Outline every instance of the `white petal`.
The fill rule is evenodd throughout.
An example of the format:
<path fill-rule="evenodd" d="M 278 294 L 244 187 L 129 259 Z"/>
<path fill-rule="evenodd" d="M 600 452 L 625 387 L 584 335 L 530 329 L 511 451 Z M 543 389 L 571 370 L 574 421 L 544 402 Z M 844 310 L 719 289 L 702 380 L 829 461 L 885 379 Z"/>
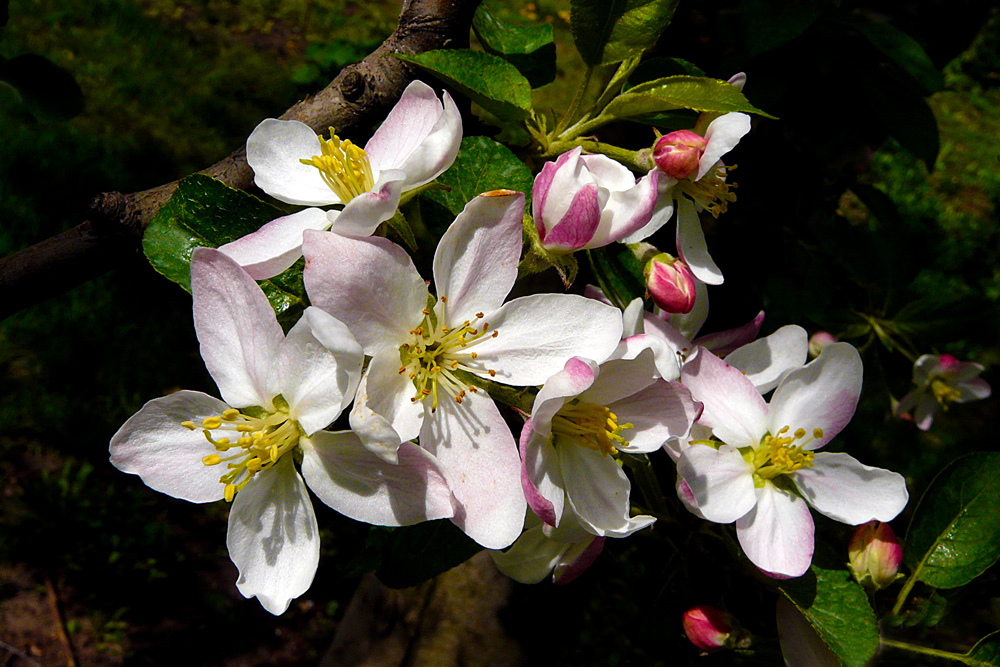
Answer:
<path fill-rule="evenodd" d="M 461 507 L 452 521 L 475 541 L 487 548 L 497 549 L 506 547 L 514 541 L 520 533 L 527 506 L 521 486 L 521 463 L 513 437 L 492 400 L 481 394 L 469 394 L 461 405 L 447 400 L 440 403 L 434 416 L 426 418 L 419 442 L 444 465 L 448 481 Z"/>
<path fill-rule="evenodd" d="M 620 401 L 607 405 L 618 418 L 618 424 L 632 423 L 634 427 L 623 429 L 622 436 L 628 441 L 628 445 L 619 447 L 622 451 L 636 453 L 648 453 L 658 449 L 671 438 L 684 438 L 688 436 L 694 422 L 701 413 L 701 405 L 693 400 L 688 389 L 679 383 L 659 381 L 653 385 Z"/>
<path fill-rule="evenodd" d="M 696 278 L 694 280 L 696 292 L 695 302 L 692 310 L 688 313 L 660 314 L 671 325 L 684 337 L 697 345 L 702 343 L 693 340 L 703 326 L 709 314 L 709 297 L 707 284 Z M 703 345 L 709 349 L 716 352 L 710 345 Z"/>
<path fill-rule="evenodd" d="M 410 442 L 403 443 L 398 450 L 398 465 L 391 464 L 371 452 L 354 433 L 320 431 L 302 442 L 302 473 L 310 489 L 327 505 L 350 518 L 375 525 L 396 526 L 409 525 L 427 520 L 449 518 L 454 514 L 451 492 L 440 467 L 430 454 Z"/>
<path fill-rule="evenodd" d="M 754 510 L 736 522 L 737 534 L 741 546 L 751 562 L 766 573 L 779 578 L 801 577 L 809 568 L 814 550 L 814 524 L 807 504 L 799 497 L 779 489 L 770 483 L 765 483 L 764 487 L 757 490 L 758 499 Z"/>
<path fill-rule="evenodd" d="M 379 180 L 369 192 L 362 193 L 349 201 L 330 227 L 330 231 L 346 236 L 365 237 L 370 236 L 382 222 L 391 218 L 397 210 L 403 189 L 405 173 L 397 170 L 388 170 L 380 173 Z"/>
<path fill-rule="evenodd" d="M 599 374 L 589 388 L 580 393 L 581 400 L 606 406 L 638 393 L 654 384 L 659 378 L 654 350 L 650 348 L 660 342 L 658 338 L 643 335 L 624 340 L 618 345 L 611 358 L 600 365 Z"/>
<path fill-rule="evenodd" d="M 536 429 L 534 420 L 528 418 L 522 430 L 519 442 L 519 451 L 523 463 L 522 472 L 522 488 L 527 502 L 533 513 L 546 523 L 552 526 L 558 525 L 563 514 L 565 498 L 564 485 L 559 456 L 553 444 L 551 433 L 543 433 Z"/>
<path fill-rule="evenodd" d="M 367 393 L 367 371 L 360 381 L 354 405 L 349 415 L 350 428 L 370 451 L 390 463 L 398 463 L 397 451 L 401 443 L 401 438 L 387 419 L 371 410 L 367 404 L 369 399 Z"/>
<path fill-rule="evenodd" d="M 356 401 L 366 406 L 376 413 L 385 418 L 402 440 L 410 440 L 419 434 L 424 417 L 424 406 L 422 401 L 412 401 L 416 394 L 416 389 L 407 375 L 398 372 L 400 362 L 398 352 L 390 347 L 376 353 L 368 367 L 364 392 L 359 391 Z"/>
<path fill-rule="evenodd" d="M 773 394 L 770 404 L 769 431 L 776 434 L 783 426 L 789 425 L 792 431 L 801 428 L 811 435 L 816 428 L 822 429 L 822 436 L 808 443 L 805 449 L 816 449 L 828 442 L 844 428 L 853 415 L 862 387 L 862 364 L 860 356 L 856 349 L 847 343 L 834 343 L 824 349 L 818 358 L 801 368 L 793 370 L 787 374 Z"/>
<path fill-rule="evenodd" d="M 839 667 L 843 664 L 820 637 L 802 613 L 785 597 L 779 595 L 776 612 L 779 642 L 786 667 Z"/>
<path fill-rule="evenodd" d="M 281 348 L 270 385 L 275 395 L 281 394 L 289 405 L 292 418 L 296 419 L 307 434 L 311 434 L 333 422 L 353 398 L 359 382 L 364 353 L 345 325 L 320 309 L 310 306 L 289 332 Z"/>
<path fill-rule="evenodd" d="M 411 336 L 407 333 L 417 326 L 423 318 L 422 310 L 426 307 L 428 293 L 425 281 L 418 274 L 408 254 L 397 245 L 383 238 L 353 238 L 326 232 L 306 232 L 303 249 L 306 260 L 304 283 L 312 304 L 325 310 L 347 325 L 369 356 L 384 345 L 398 346 Z"/>
<path fill-rule="evenodd" d="M 578 446 L 565 445 L 560 453 L 563 476 L 569 502 L 582 523 L 601 537 L 608 531 L 626 531 L 630 526 L 629 518 L 630 504 L 630 484 L 621 467 L 608 455 Z"/>
<path fill-rule="evenodd" d="M 317 208 L 310 208 L 276 219 L 265 224 L 259 230 L 225 245 L 219 247 L 219 251 L 233 259 L 256 280 L 266 280 L 281 273 L 293 265 L 302 255 L 303 232 L 307 229 L 324 230 L 329 228 L 332 220 L 338 216 L 336 212 L 329 213 Z"/>
<path fill-rule="evenodd" d="M 284 456 L 271 468 L 256 475 L 245 488 L 237 493 L 230 512 L 227 542 L 230 558 L 240 571 L 236 586 L 244 597 L 256 597 L 267 611 L 276 615 L 283 613 L 293 599 L 304 593 L 312 583 L 319 562 L 319 533 L 316 518 L 303 481 L 295 470 L 290 456 Z"/>
<path fill-rule="evenodd" d="M 742 373 L 703 348 L 697 348 L 697 353 L 684 364 L 681 373 L 681 381 L 691 392 L 694 399 L 705 404 L 699 422 L 710 427 L 717 438 L 736 447 L 757 446 L 767 431 L 768 406 L 754 386 Z"/>
<path fill-rule="evenodd" d="M 540 524 L 526 530 L 507 551 L 491 551 L 490 554 L 498 568 L 502 573 L 520 583 L 529 584 L 539 583 L 547 577 L 560 560 L 563 553 L 570 547 L 570 543 L 553 540 L 546 536 Z"/>
<path fill-rule="evenodd" d="M 781 377 L 788 371 L 804 364 L 808 353 L 808 335 L 804 329 L 796 325 L 787 325 L 768 336 L 744 345 L 728 355 L 724 359 L 727 363 L 741 371 L 751 381 L 761 394 L 765 394 L 776 387 Z"/>
<path fill-rule="evenodd" d="M 817 452 L 812 467 L 801 469 L 791 474 L 800 493 L 813 508 L 834 520 L 853 525 L 859 525 L 871 520 L 890 521 L 902 511 L 909 499 L 905 480 L 901 475 L 887 470 L 866 466 L 847 454 Z"/>
<path fill-rule="evenodd" d="M 298 121 L 285 121 L 274 119 L 266 119 L 258 125 L 247 140 L 247 162 L 254 171 L 256 185 L 269 195 L 287 203 L 311 206 L 321 206 L 340 203 L 340 199 L 323 180 L 318 169 L 310 165 L 301 163 L 300 159 L 308 159 L 321 154 L 321 145 L 319 137 L 310 127 Z"/>
<path fill-rule="evenodd" d="M 455 104 L 447 92 L 442 93 L 442 101 L 438 100 L 433 90 L 421 81 L 413 81 L 405 89 L 400 99 L 366 145 L 365 150 L 373 164 L 380 169 L 399 169 L 406 173 L 405 189 L 409 190 L 432 180 L 452 165 L 458 152 L 462 136 L 462 125 L 461 116 Z"/>
<path fill-rule="evenodd" d="M 470 201 L 441 238 L 435 253 L 433 273 L 438 298 L 447 297 L 447 304 L 441 308 L 447 312 L 446 322 L 457 327 L 465 320 L 474 320 L 476 312 L 489 312 L 499 308 L 516 280 L 522 242 L 522 220 L 524 212 L 524 196 L 521 192 L 502 195 L 481 195 Z"/>
<path fill-rule="evenodd" d="M 718 523 L 730 523 L 745 516 L 754 506 L 757 501 L 752 474 L 753 470 L 736 449 L 724 445 L 718 450 L 708 445 L 693 445 L 682 452 L 677 464 L 678 473 L 686 482 L 695 499 L 698 508 L 706 519 Z"/>
<path fill-rule="evenodd" d="M 712 121 L 706 131 L 707 144 L 701 158 L 697 175 L 694 180 L 700 180 L 722 157 L 736 146 L 741 138 L 749 132 L 751 128 L 750 118 L 747 114 L 734 112 L 725 114 Z"/>
<path fill-rule="evenodd" d="M 500 331 L 496 338 L 487 338 L 475 347 L 480 365 L 496 371 L 495 381 L 518 386 L 539 385 L 562 368 L 572 355 L 603 362 L 614 350 L 621 339 L 622 320 L 620 311 L 597 301 L 574 295 L 552 294 L 540 294 L 514 299 L 486 318 L 492 329 Z"/>
<path fill-rule="evenodd" d="M 707 244 L 698 214 L 694 203 L 686 197 L 679 197 L 677 204 L 677 216 L 678 220 L 676 238 L 677 247 L 682 259 L 688 264 L 693 274 L 698 280 L 711 285 L 723 284 L 723 277 L 721 271 L 709 254 Z"/>
<path fill-rule="evenodd" d="M 201 429 L 191 430 L 181 426 L 181 422 L 190 420 L 200 425 L 205 418 L 218 416 L 230 407 L 220 400 L 199 392 L 184 390 L 148 402 L 119 429 L 110 441 L 110 458 L 112 465 L 124 472 L 138 475 L 147 486 L 168 495 L 192 502 L 202 503 L 223 499 L 224 488 L 218 479 L 226 471 L 218 466 L 207 466 L 202 463 L 202 457 L 218 452 L 206 439 Z"/>
<path fill-rule="evenodd" d="M 631 171 L 625 166 L 613 159 L 601 154 L 581 155 L 580 160 L 591 173 L 599 185 L 613 192 L 630 190 L 635 185 L 636 181 Z"/>
<path fill-rule="evenodd" d="M 584 247 L 589 248 L 601 247 L 629 236 L 644 228 L 650 221 L 656 209 L 658 195 L 656 173 L 652 171 L 624 191 L 612 191 L 608 200 L 603 209 L 599 226 L 591 239 Z M 601 186 L 608 187 L 605 182 L 601 181 Z"/>
<path fill-rule="evenodd" d="M 284 337 L 271 306 L 258 285 L 237 263 L 217 250 L 197 247 L 191 257 L 191 281 L 194 321 L 202 357 L 224 400 L 233 407 L 259 406 L 269 408 L 272 396 L 267 394 L 267 381 Z"/>
<path fill-rule="evenodd" d="M 598 375 L 598 365 L 591 360 L 574 357 L 566 362 L 564 368 L 547 379 L 535 398 L 532 409 L 532 420 L 535 428 L 546 434 L 551 434 L 550 424 L 553 417 L 565 404 L 568 399 L 579 395 L 592 385 Z"/>

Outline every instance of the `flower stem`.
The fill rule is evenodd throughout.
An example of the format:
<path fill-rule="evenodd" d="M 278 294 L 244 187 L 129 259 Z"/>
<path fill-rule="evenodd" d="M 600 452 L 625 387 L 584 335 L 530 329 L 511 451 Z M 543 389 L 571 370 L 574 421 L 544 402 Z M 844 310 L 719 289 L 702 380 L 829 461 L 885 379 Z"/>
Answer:
<path fill-rule="evenodd" d="M 893 640 L 881 637 L 880 641 L 883 646 L 909 651 L 915 653 L 961 662 L 965 664 L 977 664 L 969 660 L 967 655 L 958 653 L 929 648 L 900 641 Z"/>
<path fill-rule="evenodd" d="M 917 571 L 914 571 L 905 582 L 897 597 L 896 601 L 891 612 L 891 615 L 898 616 L 909 594 L 916 582 Z"/>
<path fill-rule="evenodd" d="M 622 454 L 622 460 L 633 474 L 635 482 L 642 495 L 645 505 L 651 508 L 656 515 L 665 516 L 669 514 L 669 509 L 664 500 L 664 496 L 652 465 L 646 456 L 638 455 Z"/>
<path fill-rule="evenodd" d="M 569 125 L 573 117 L 577 112 L 590 84 L 594 69 L 593 67 L 588 67 L 585 72 L 584 77 L 567 111 L 559 121 L 553 131 L 553 135 L 559 135 L 560 132 Z"/>

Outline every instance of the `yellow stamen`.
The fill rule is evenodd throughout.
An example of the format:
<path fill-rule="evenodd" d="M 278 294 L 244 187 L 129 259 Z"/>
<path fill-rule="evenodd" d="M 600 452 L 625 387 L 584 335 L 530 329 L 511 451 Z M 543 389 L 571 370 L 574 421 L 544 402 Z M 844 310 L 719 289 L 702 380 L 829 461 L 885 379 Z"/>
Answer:
<path fill-rule="evenodd" d="M 349 140 L 342 141 L 330 127 L 330 139 L 320 138 L 321 155 L 315 155 L 308 159 L 300 159 L 301 163 L 315 167 L 320 173 L 323 180 L 344 204 L 361 194 L 370 191 L 375 185 L 368 156 L 363 149 L 355 145 Z"/>
<path fill-rule="evenodd" d="M 554 442 L 568 442 L 609 455 L 615 454 L 618 448 L 629 444 L 627 440 L 621 435 L 623 431 L 635 427 L 630 423 L 619 424 L 617 416 L 608 407 L 575 399 L 562 407 L 552 421 L 552 430 Z"/>

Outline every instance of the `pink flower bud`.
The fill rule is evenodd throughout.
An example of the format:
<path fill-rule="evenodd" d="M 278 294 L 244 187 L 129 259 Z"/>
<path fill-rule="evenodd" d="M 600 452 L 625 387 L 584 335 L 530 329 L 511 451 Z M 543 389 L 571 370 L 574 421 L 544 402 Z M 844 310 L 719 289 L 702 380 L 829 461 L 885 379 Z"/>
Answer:
<path fill-rule="evenodd" d="M 706 138 L 689 130 L 677 130 L 659 138 L 653 147 L 653 160 L 660 170 L 678 180 L 685 179 L 698 172 L 700 161 L 708 142 Z"/>
<path fill-rule="evenodd" d="M 818 357 L 824 348 L 831 344 L 837 342 L 837 338 L 828 332 L 824 331 L 818 331 L 810 337 L 808 344 L 808 350 L 811 357 Z"/>
<path fill-rule="evenodd" d="M 961 363 L 957 358 L 949 354 L 943 354 L 938 356 L 938 362 L 942 370 L 947 371 L 952 370 Z"/>
<path fill-rule="evenodd" d="M 644 275 L 647 289 L 656 304 L 665 312 L 684 314 L 691 312 L 696 301 L 696 287 L 693 275 L 687 264 L 666 253 L 660 253 L 648 261 L 644 268 Z"/>
<path fill-rule="evenodd" d="M 896 574 L 902 559 L 902 549 L 889 524 L 876 521 L 872 521 L 858 527 L 849 544 L 849 565 L 856 579 L 861 583 L 872 586 L 877 590 L 889 586 L 896 578 Z"/>
<path fill-rule="evenodd" d="M 710 651 L 734 646 L 734 620 L 732 616 L 709 605 L 699 605 L 687 610 L 682 617 L 682 624 L 687 638 L 697 647 L 705 651 Z"/>

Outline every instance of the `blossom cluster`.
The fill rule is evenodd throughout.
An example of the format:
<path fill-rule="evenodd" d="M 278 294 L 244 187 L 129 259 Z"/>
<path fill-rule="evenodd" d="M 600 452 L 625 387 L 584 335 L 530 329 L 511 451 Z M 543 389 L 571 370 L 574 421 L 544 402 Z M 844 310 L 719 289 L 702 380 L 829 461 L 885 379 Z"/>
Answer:
<path fill-rule="evenodd" d="M 192 502 L 231 501 L 227 545 L 239 572 L 237 588 L 277 615 L 310 586 L 319 562 L 319 532 L 309 493 L 347 517 L 375 525 L 398 526 L 445 518 L 492 553 L 500 569 L 521 582 L 570 581 L 595 560 L 607 538 L 623 538 L 652 525 L 658 518 L 626 473 L 629 463 L 651 454 L 675 461 L 677 497 L 692 513 L 710 522 L 733 524 L 748 560 L 772 577 L 799 577 L 810 567 L 814 540 L 811 510 L 850 525 L 892 520 L 908 501 L 902 476 L 863 464 L 843 452 L 818 452 L 849 424 L 862 388 L 862 358 L 848 343 L 832 343 L 807 364 L 807 333 L 793 324 L 757 340 L 764 314 L 741 328 L 698 336 L 708 314 L 707 285 L 723 282 L 700 227 L 699 210 L 719 215 L 735 197 L 722 157 L 751 129 L 746 114 L 728 113 L 659 139 L 652 152 L 656 166 L 638 177 L 613 159 L 572 149 L 543 166 L 533 185 L 531 224 L 525 225 L 525 193 L 506 190 L 487 191 L 469 201 L 438 241 L 429 277 L 421 275 L 407 250 L 376 232 L 397 213 L 402 195 L 434 180 L 454 163 L 462 136 L 462 121 L 451 98 L 415 81 L 363 149 L 332 134 L 327 140 L 296 121 L 266 120 L 248 138 L 247 153 L 258 187 L 275 199 L 305 207 L 221 248 L 198 248 L 191 256 L 192 313 L 203 359 L 222 398 L 185 390 L 149 402 L 114 434 L 110 447 L 112 464 L 157 490 Z M 599 291 L 509 297 L 517 280 L 526 230 L 547 250 L 562 254 L 648 238 L 675 217 L 677 259 L 654 251 L 647 284 L 658 307 L 645 311 L 642 299 L 618 305 Z M 304 256 L 303 282 L 311 305 L 285 334 L 258 283 L 287 269 Z M 346 411 L 349 430 L 327 431 Z M 519 412 L 524 426 L 510 430 Z"/>

